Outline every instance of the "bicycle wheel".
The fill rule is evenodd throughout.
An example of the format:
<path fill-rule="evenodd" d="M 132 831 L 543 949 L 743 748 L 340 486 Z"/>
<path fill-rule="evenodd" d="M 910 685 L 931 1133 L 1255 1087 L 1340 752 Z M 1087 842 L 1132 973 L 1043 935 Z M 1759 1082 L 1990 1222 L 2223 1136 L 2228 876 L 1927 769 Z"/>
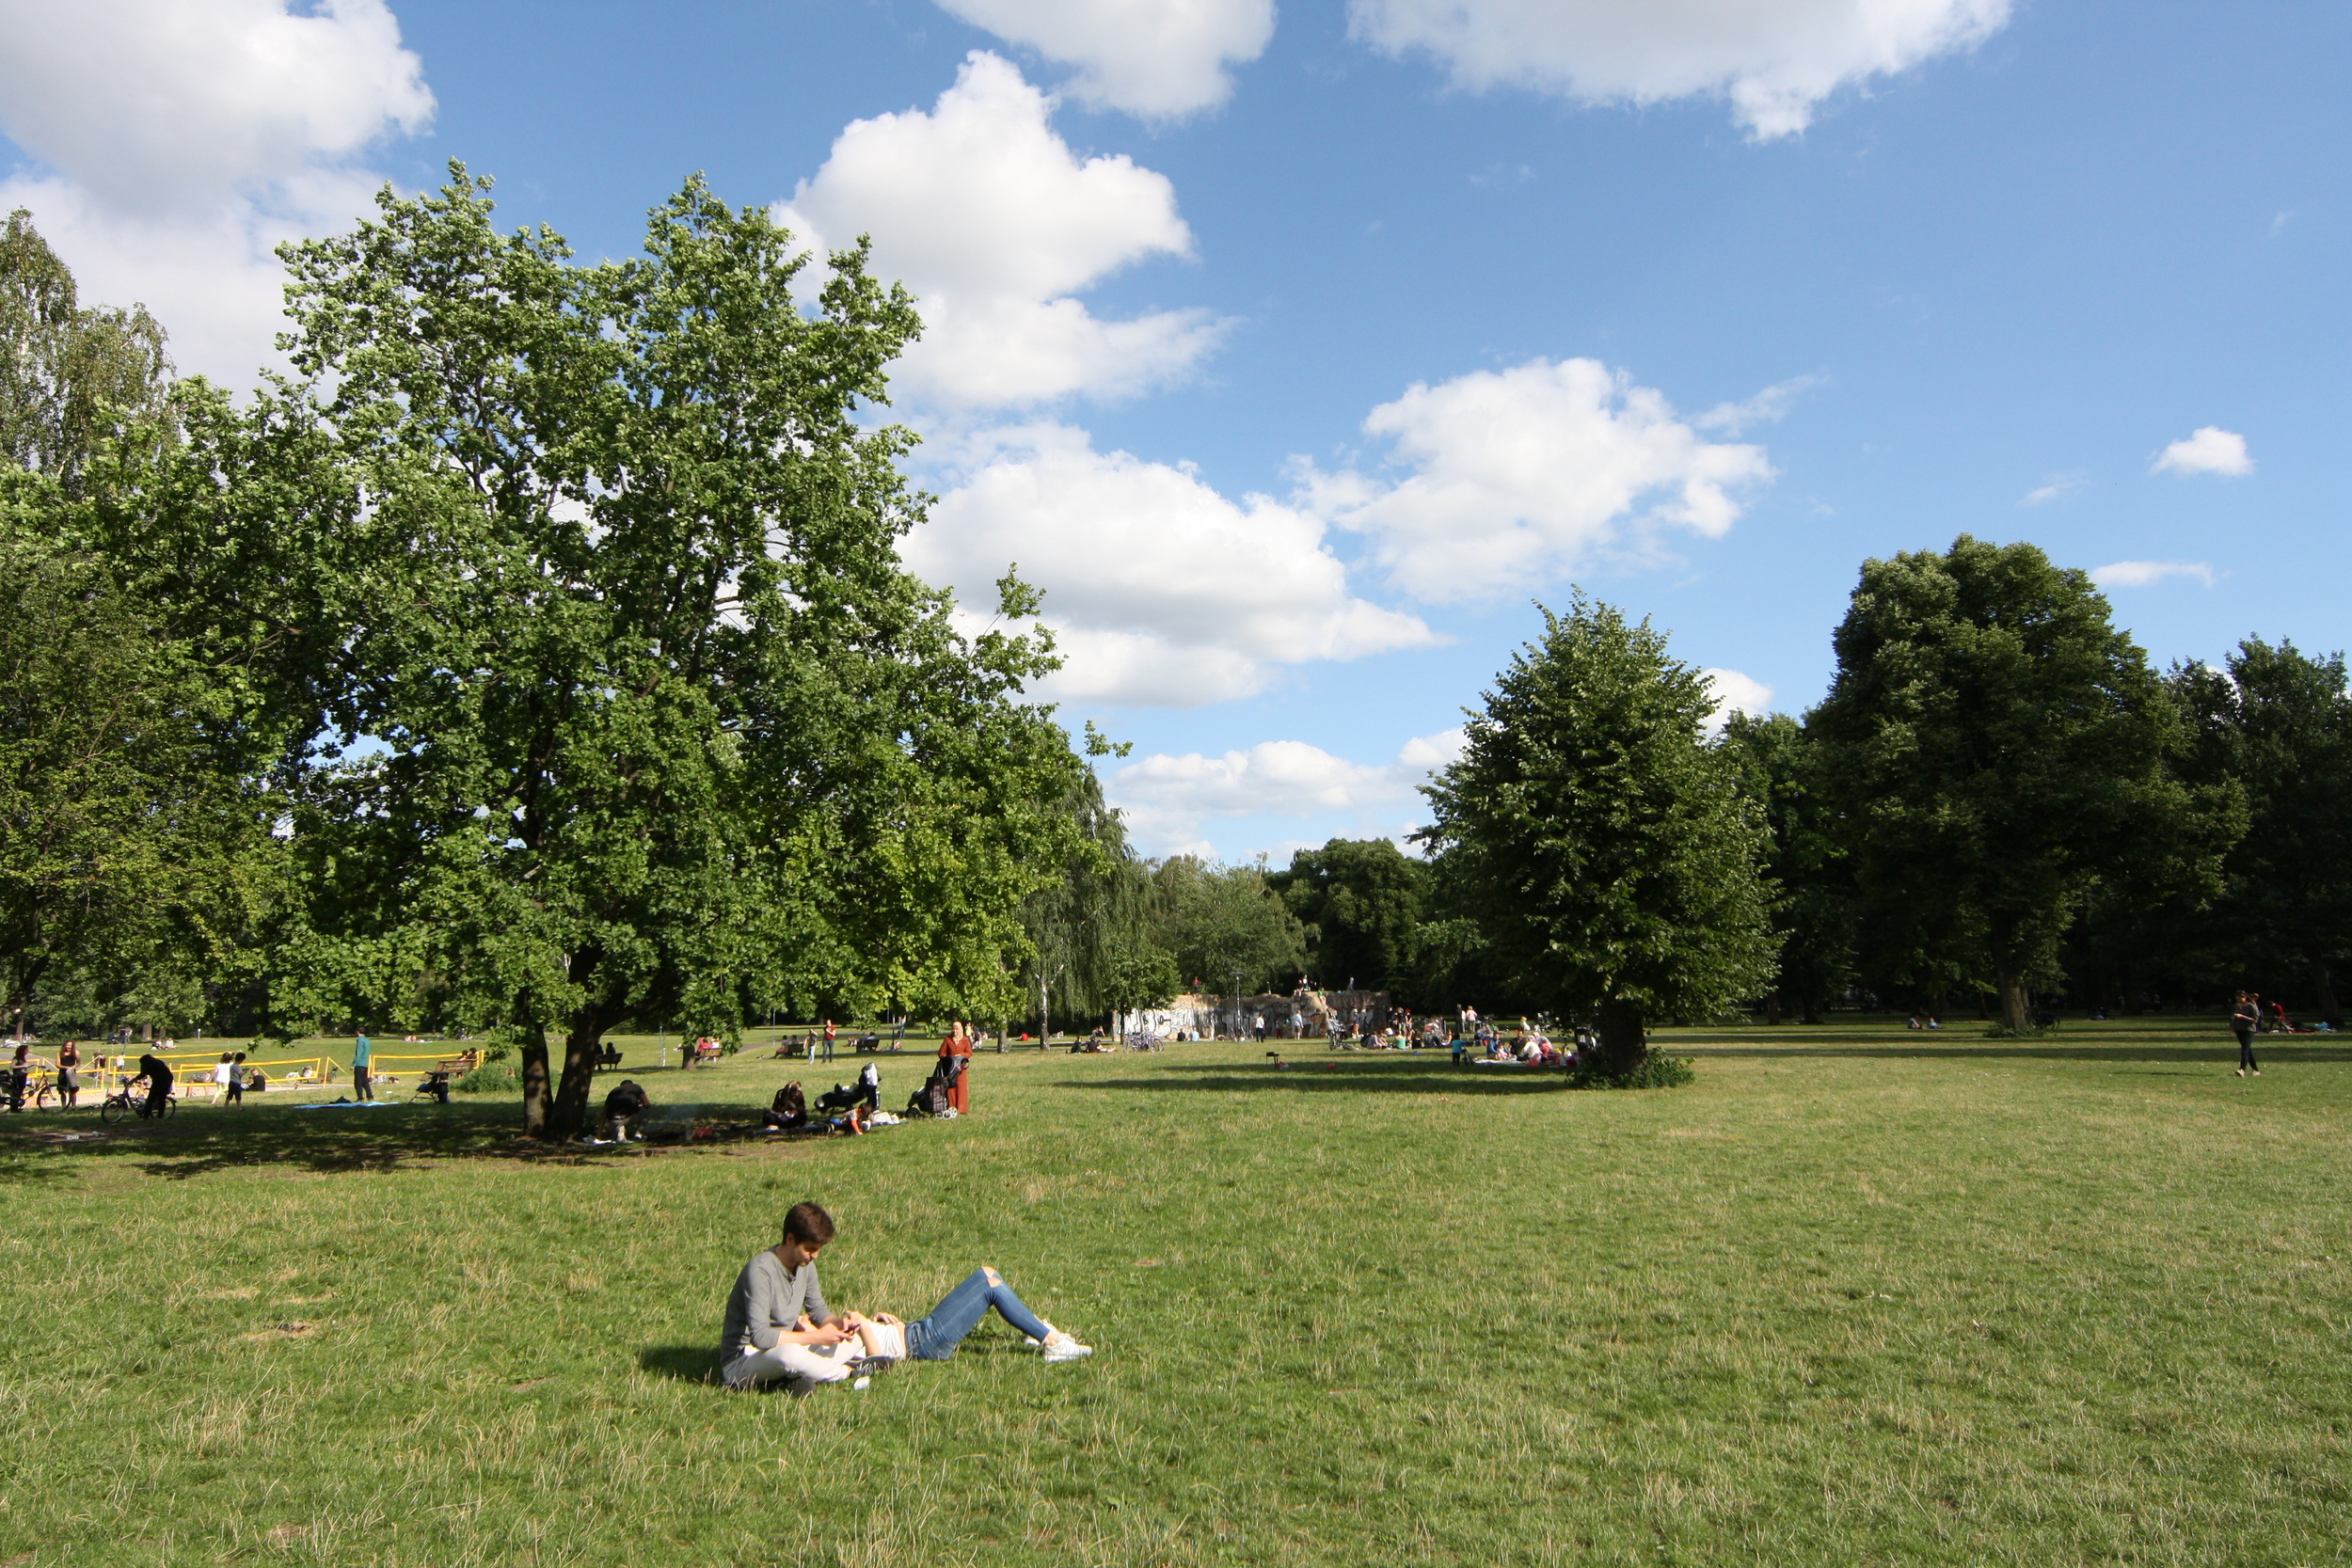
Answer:
<path fill-rule="evenodd" d="M 35 1109 L 44 1111 L 59 1107 L 62 1102 L 62 1096 L 54 1085 L 44 1085 L 38 1089 L 33 1097 Z"/>
<path fill-rule="evenodd" d="M 109 1097 L 103 1101 L 100 1110 L 101 1120 L 107 1125 L 118 1124 L 132 1113 L 127 1096 L 118 1095 Z"/>
<path fill-rule="evenodd" d="M 178 1103 L 177 1096 L 167 1095 L 164 1100 L 159 1114 L 160 1117 L 169 1117 L 175 1114 Z"/>

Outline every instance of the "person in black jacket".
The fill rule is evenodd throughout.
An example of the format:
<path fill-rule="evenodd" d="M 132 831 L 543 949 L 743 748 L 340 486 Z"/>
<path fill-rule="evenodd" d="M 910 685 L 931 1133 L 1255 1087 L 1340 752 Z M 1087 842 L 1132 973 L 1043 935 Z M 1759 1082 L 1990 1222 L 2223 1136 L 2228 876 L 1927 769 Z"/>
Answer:
<path fill-rule="evenodd" d="M 140 1071 L 149 1085 L 148 1097 L 139 1113 L 142 1117 L 156 1117 L 163 1115 L 166 1101 L 169 1098 L 176 1080 L 172 1069 L 159 1057 L 151 1053 L 142 1055 L 139 1062 Z"/>
<path fill-rule="evenodd" d="M 609 1136 L 617 1141 L 628 1141 L 630 1126 L 650 1107 L 649 1098 L 644 1089 L 633 1081 L 625 1081 L 606 1096 L 604 1106 Z"/>

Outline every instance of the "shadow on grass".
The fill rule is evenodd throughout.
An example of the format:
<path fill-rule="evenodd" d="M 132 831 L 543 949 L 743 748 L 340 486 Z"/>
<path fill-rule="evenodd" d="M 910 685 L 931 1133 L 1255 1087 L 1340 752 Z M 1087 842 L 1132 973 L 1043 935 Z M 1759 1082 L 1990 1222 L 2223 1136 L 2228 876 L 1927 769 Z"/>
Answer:
<path fill-rule="evenodd" d="M 1054 1086 L 1095 1090 L 1138 1090 L 1171 1089 L 1217 1092 L 1361 1093 L 1509 1095 L 1558 1091 L 1566 1085 L 1564 1072 L 1523 1067 L 1455 1067 L 1432 1060 L 1312 1057 L 1277 1069 L 1271 1063 L 1163 1069 L 1147 1077 L 1057 1080 Z"/>
<path fill-rule="evenodd" d="M 103 1128 L 92 1110 L 23 1117 L 0 1129 L 0 1183 L 35 1181 L 61 1173 L 71 1161 L 129 1162 L 149 1174 L 181 1180 L 241 1166 L 293 1165 L 322 1173 L 397 1170 L 424 1162 L 488 1158 L 575 1162 L 596 1161 L 597 1153 L 529 1142 L 519 1135 L 520 1105 L 504 1101 L 479 1103 L 388 1102 L 378 1108 L 307 1110 L 297 1105 L 249 1105 L 241 1108 L 186 1107 L 160 1125 L 135 1121 Z M 74 1142 L 62 1141 L 67 1133 L 86 1134 Z"/>
<path fill-rule="evenodd" d="M 718 1385 L 721 1359 L 715 1349 L 706 1346 L 664 1345 L 641 1349 L 637 1358 L 640 1369 L 654 1375 L 678 1381 Z"/>
<path fill-rule="evenodd" d="M 2235 1066 L 2236 1043 L 2226 1037 L 2217 1043 L 2122 1042 L 2092 1044 L 1997 1041 L 1933 1046 L 1898 1043 L 1856 1043 L 1840 1045 L 1708 1044 L 1671 1040 L 1662 1047 L 1674 1053 L 1700 1057 L 1775 1058 L 1780 1057 L 1923 1059 L 1935 1060 L 2008 1059 L 2199 1063 Z M 2257 1056 L 2285 1063 L 2352 1063 L 2352 1045 L 2256 1043 Z"/>

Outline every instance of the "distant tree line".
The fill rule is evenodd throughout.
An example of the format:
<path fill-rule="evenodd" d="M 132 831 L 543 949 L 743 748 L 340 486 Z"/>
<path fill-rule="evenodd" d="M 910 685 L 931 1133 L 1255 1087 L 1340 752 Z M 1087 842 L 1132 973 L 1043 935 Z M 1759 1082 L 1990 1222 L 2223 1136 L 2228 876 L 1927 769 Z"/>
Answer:
<path fill-rule="evenodd" d="M 1949 547 L 1867 562 L 1834 641 L 1837 672 L 1827 698 L 1804 717 L 1731 715 L 1710 737 L 1712 698 L 1696 672 L 1670 657 L 1662 636 L 1581 597 L 1519 656 L 1471 716 L 1469 749 L 1429 789 L 1435 820 L 1412 854 L 1393 842 L 1335 840 L 1262 876 L 1262 904 L 1244 898 L 1251 868 L 1225 868 L 1232 911 L 1253 910 L 1267 938 L 1250 982 L 1273 984 L 1295 964 L 1321 985 L 1376 988 L 1416 1010 L 1545 1011 L 1596 1022 L 1621 1062 L 1639 1058 L 1643 1022 L 1757 1009 L 1770 1021 L 1814 1021 L 1848 1000 L 1939 1014 L 1959 1008 L 2024 1032 L 2052 1005 L 2123 1012 L 2215 1005 L 2243 984 L 2342 1027 L 2337 978 L 2352 948 L 2352 704 L 2344 659 L 2248 638 L 2220 662 L 2153 671 L 2088 578 L 2026 544 L 2001 546 L 1963 536 Z M 1152 869 L 1137 865 L 1131 942 L 1174 942 L 1175 922 L 1146 914 Z M 1274 940 L 1276 902 L 1296 922 L 1296 951 Z"/>

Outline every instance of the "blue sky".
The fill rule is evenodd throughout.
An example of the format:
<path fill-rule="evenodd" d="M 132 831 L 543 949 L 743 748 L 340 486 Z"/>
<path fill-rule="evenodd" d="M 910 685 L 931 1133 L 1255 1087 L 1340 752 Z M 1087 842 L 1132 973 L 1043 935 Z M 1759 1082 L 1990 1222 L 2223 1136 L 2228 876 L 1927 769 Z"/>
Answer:
<path fill-rule="evenodd" d="M 1863 558 L 1979 535 L 2033 541 L 2106 581 L 2117 614 L 2157 659 L 2215 658 L 2249 633 L 2332 651 L 2344 591 L 2350 8 L 1979 0 L 902 0 L 884 3 L 454 4 L 453 0 L 90 0 L 72 8 L 0 2 L 0 122 L 11 139 L 8 183 L 102 299 L 145 298 L 173 330 L 183 365 L 240 381 L 269 353 L 274 238 L 341 228 L 380 180 L 421 187 L 453 155 L 496 177 L 509 219 L 554 224 L 588 257 L 634 249 L 644 211 L 698 168 L 731 200 L 780 204 L 797 229 L 836 244 L 864 230 L 924 297 L 933 328 L 907 366 L 898 412 L 928 434 L 920 476 L 943 502 L 909 556 L 937 578 L 977 588 L 1013 559 L 1044 587 L 1073 658 L 1054 696 L 1136 746 L 1105 777 L 1146 847 L 1244 855 L 1414 823 L 1413 788 L 1492 673 L 1573 584 L 1656 621 L 1737 700 L 1801 712 L 1826 685 L 1830 634 Z"/>

